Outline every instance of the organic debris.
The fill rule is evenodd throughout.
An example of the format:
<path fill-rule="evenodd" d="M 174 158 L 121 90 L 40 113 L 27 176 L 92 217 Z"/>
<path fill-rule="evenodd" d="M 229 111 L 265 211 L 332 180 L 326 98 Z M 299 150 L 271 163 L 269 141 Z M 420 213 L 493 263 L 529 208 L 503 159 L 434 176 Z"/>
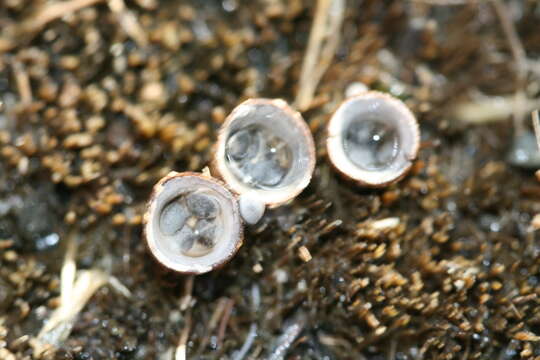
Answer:
<path fill-rule="evenodd" d="M 539 108 L 540 70 L 539 2 L 533 1 L 415 0 L 407 1 L 208 0 L 202 1 L 0 0 L 0 359 L 267 359 L 540 359 L 540 234 L 535 216 L 540 213 L 540 185 L 532 169 L 515 169 L 505 158 L 519 126 L 532 135 L 531 122 L 513 123 L 515 93 L 523 94 L 523 113 Z M 312 181 L 299 197 L 284 207 L 269 210 L 258 223 L 246 231 L 244 244 L 228 265 L 204 275 L 186 278 L 163 272 L 148 253 L 141 234 L 143 216 L 152 185 L 171 171 L 199 171 L 209 163 L 218 128 L 233 108 L 249 97 L 282 98 L 291 103 L 301 94 L 303 113 L 316 142 L 317 163 Z M 349 89 L 349 94 L 364 89 L 386 92 L 403 100 L 418 118 L 422 135 L 421 148 L 409 174 L 401 182 L 379 190 L 362 189 L 344 181 L 330 168 L 325 148 L 327 121 Z M 78 251 L 72 250 L 69 238 L 75 236 Z M 318 3 L 325 3 L 330 11 L 322 14 Z M 526 55 L 516 57 L 516 43 Z M 502 14 L 493 4 L 505 5 Z"/>

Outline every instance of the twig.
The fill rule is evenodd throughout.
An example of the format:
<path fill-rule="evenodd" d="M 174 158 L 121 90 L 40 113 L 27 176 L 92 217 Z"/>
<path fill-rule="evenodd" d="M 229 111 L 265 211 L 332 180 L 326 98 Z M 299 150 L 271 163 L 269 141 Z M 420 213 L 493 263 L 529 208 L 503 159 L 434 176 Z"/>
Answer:
<path fill-rule="evenodd" d="M 263 351 L 263 347 L 260 345 L 258 345 L 250 355 L 248 358 L 248 360 L 257 360 L 261 358 L 259 356 L 262 351 Z"/>
<path fill-rule="evenodd" d="M 276 344 L 267 359 L 270 360 L 282 360 L 293 343 L 303 330 L 306 324 L 304 316 L 300 315 L 295 318 L 292 323 L 288 324 L 285 328 L 282 335 L 278 337 Z"/>
<path fill-rule="evenodd" d="M 33 33 L 37 32 L 48 23 L 54 20 L 62 17 L 86 7 L 90 6 L 105 0 L 71 0 L 69 1 L 58 1 L 54 3 L 45 5 L 44 8 L 36 12 L 36 15 L 25 21 L 20 25 L 20 30 L 24 33 Z"/>
<path fill-rule="evenodd" d="M 534 131 L 536 137 L 537 145 L 540 152 L 540 121 L 539 110 L 537 109 L 532 112 L 532 120 Z"/>
<path fill-rule="evenodd" d="M 532 112 L 532 118 L 533 126 L 537 143 L 540 152 L 540 121 L 539 110 L 537 109 Z M 538 181 L 540 181 L 540 170 L 535 171 L 535 175 Z"/>
<path fill-rule="evenodd" d="M 502 25 L 503 31 L 508 42 L 513 56 L 517 71 L 516 86 L 516 90 L 514 98 L 514 112 L 513 117 L 516 134 L 522 133 L 524 130 L 523 122 L 524 112 L 524 105 L 526 101 L 526 97 L 524 89 L 528 70 L 528 64 L 525 50 L 520 40 L 514 25 L 512 21 L 509 17 L 509 10 L 505 4 L 500 0 L 491 0 L 496 13 Z"/>
<path fill-rule="evenodd" d="M 13 27 L 12 31 L 9 31 L 9 35 L 0 38 L 0 54 L 11 50 L 25 40 L 30 40 L 45 26 L 50 22 L 86 7 L 94 5 L 105 0 L 72 0 L 68 1 L 57 1 L 53 3 L 49 3 L 41 6 L 32 16 Z"/>
<path fill-rule="evenodd" d="M 232 299 L 228 299 L 223 312 L 223 316 L 220 323 L 218 331 L 217 343 L 217 347 L 220 348 L 224 338 L 226 329 L 231 315 L 234 304 L 234 300 Z"/>
<path fill-rule="evenodd" d="M 509 43 L 514 59 L 516 63 L 519 77 L 523 79 L 527 72 L 527 60 L 526 53 L 517 33 L 517 32 L 513 23 L 509 17 L 509 10 L 505 4 L 500 0 L 492 0 L 495 11 L 501 23 L 505 35 Z"/>
<path fill-rule="evenodd" d="M 466 343 L 466 348 L 464 353 L 462 357 L 462 360 L 467 360 L 469 358 L 470 350 L 470 338 L 467 338 Z"/>
<path fill-rule="evenodd" d="M 33 16 L 26 20 L 16 27 L 14 33 L 16 38 L 23 36 L 28 36 L 32 37 L 49 23 L 57 19 L 65 16 L 84 8 L 107 0 L 71 0 L 69 1 L 57 1 L 53 3 L 42 6 Z M 139 46 L 143 47 L 148 44 L 148 38 L 145 32 L 137 20 L 134 14 L 127 9 L 123 0 L 109 0 L 109 8 L 117 15 L 120 24 L 124 30 Z M 8 38 L 0 38 L 0 53 L 10 50 L 18 44 L 16 40 Z"/>
<path fill-rule="evenodd" d="M 455 105 L 451 112 L 452 116 L 466 123 L 475 124 L 484 124 L 506 120 L 512 113 L 515 101 L 514 96 L 510 95 L 508 96 L 492 96 L 473 99 L 472 101 L 462 103 Z M 523 110 L 527 112 L 531 111 L 540 106 L 540 102 L 536 99 L 525 99 L 525 103 L 523 105 Z"/>
<path fill-rule="evenodd" d="M 233 360 L 243 360 L 251 348 L 257 336 L 257 329 L 258 331 L 257 323 L 252 323 L 245 341 L 240 350 L 233 355 Z M 258 284 L 254 283 L 251 288 L 251 296 L 253 312 L 256 314 L 258 313 L 260 306 L 260 290 Z"/>
<path fill-rule="evenodd" d="M 180 301 L 180 309 L 181 311 L 185 311 L 189 306 L 191 302 L 192 298 L 192 294 L 194 283 L 194 277 L 193 275 L 186 277 L 185 282 L 184 293 Z"/>
<path fill-rule="evenodd" d="M 109 277 L 108 282 L 110 286 L 125 297 L 129 299 L 132 295 L 131 291 L 124 285 L 115 277 L 111 275 L 109 275 Z"/>
<path fill-rule="evenodd" d="M 191 326 L 191 313 L 189 310 L 186 315 L 186 317 L 185 324 L 180 337 L 178 346 L 177 347 L 175 353 L 175 360 L 185 360 L 187 359 L 186 350 L 186 345 L 189 337 L 189 333 Z"/>
<path fill-rule="evenodd" d="M 254 341 L 257 336 L 257 324 L 253 323 L 252 325 L 251 323 L 250 329 L 246 338 L 243 345 L 239 351 L 234 355 L 233 360 L 243 360 L 252 346 Z"/>
<path fill-rule="evenodd" d="M 259 310 L 261 301 L 260 289 L 258 285 L 254 283 L 251 289 L 251 297 L 253 310 L 256 314 Z"/>
<path fill-rule="evenodd" d="M 32 102 L 32 94 L 29 77 L 23 65 L 18 61 L 14 59 L 11 63 L 12 63 L 13 72 L 15 80 L 22 104 L 27 105 Z"/>
<path fill-rule="evenodd" d="M 77 316 L 82 310 L 91 297 L 100 287 L 109 283 L 116 289 L 126 296 L 131 296 L 131 292 L 115 278 L 98 269 L 94 269 L 77 271 L 75 258 L 77 248 L 74 234 L 69 234 L 66 253 L 61 271 L 61 284 L 60 305 L 51 315 L 42 328 L 37 337 L 39 341 L 35 345 L 40 347 L 35 351 L 40 354 L 51 348 L 47 344 L 57 346 L 69 336 L 73 324 Z"/>
<path fill-rule="evenodd" d="M 390 342 L 390 348 L 387 356 L 387 360 L 394 360 L 396 356 L 397 345 L 397 341 L 395 337 L 393 337 Z"/>
<path fill-rule="evenodd" d="M 148 38 L 145 32 L 139 23 L 136 17 L 132 12 L 127 9 L 125 4 L 123 0 L 110 0 L 108 5 L 112 12 L 116 15 L 121 26 L 128 36 L 132 38 L 140 47 L 144 47 L 148 45 Z"/>
<path fill-rule="evenodd" d="M 39 333 L 38 338 L 49 344 L 57 346 L 68 337 L 74 320 L 77 315 L 84 307 L 93 294 L 102 286 L 106 284 L 108 280 L 108 276 L 100 270 L 95 269 L 91 270 L 80 271 L 73 288 L 72 295 L 68 302 L 63 304 L 53 312 L 50 318 Z"/>
<path fill-rule="evenodd" d="M 200 344 L 198 352 L 201 353 L 204 349 L 208 343 L 212 332 L 215 328 L 217 326 L 218 322 L 221 317 L 227 303 L 227 298 L 221 298 L 218 302 L 214 311 L 205 329 L 205 334 Z"/>
<path fill-rule="evenodd" d="M 344 9 L 345 5 L 344 0 L 318 0 L 314 19 L 309 38 L 307 50 L 304 56 L 298 91 L 295 101 L 295 106 L 300 110 L 306 110 L 312 102 L 317 85 L 329 66 L 333 58 L 338 45 L 341 33 L 341 26 L 344 15 Z"/>
<path fill-rule="evenodd" d="M 74 238 L 74 234 L 69 234 L 67 240 L 67 248 L 62 268 L 60 278 L 61 276 L 61 299 L 60 304 L 66 306 L 72 297 L 74 284 L 76 275 L 76 265 L 75 260 L 77 248 L 77 244 Z"/>
<path fill-rule="evenodd" d="M 478 1 L 476 0 L 411 0 L 412 2 L 435 6 L 449 6 L 464 5 L 468 4 L 475 3 Z"/>

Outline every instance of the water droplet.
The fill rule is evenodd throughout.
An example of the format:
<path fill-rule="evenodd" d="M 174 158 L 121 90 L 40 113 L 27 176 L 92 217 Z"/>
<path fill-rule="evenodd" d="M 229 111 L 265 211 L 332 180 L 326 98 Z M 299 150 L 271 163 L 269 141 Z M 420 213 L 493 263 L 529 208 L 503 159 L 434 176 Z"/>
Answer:
<path fill-rule="evenodd" d="M 271 132 L 270 129 L 257 125 L 250 125 L 232 134 L 227 141 L 226 148 L 226 153 L 227 161 L 233 173 L 239 180 L 256 188 L 276 188 L 281 186 L 292 165 L 292 152 L 290 146 L 282 139 Z"/>
<path fill-rule="evenodd" d="M 363 118 L 354 120 L 347 127 L 343 141 L 343 145 L 346 153 L 350 160 L 356 165 L 367 170 L 378 170 L 383 169 L 391 165 L 398 155 L 399 149 L 399 137 L 397 131 L 392 125 L 376 119 Z"/>

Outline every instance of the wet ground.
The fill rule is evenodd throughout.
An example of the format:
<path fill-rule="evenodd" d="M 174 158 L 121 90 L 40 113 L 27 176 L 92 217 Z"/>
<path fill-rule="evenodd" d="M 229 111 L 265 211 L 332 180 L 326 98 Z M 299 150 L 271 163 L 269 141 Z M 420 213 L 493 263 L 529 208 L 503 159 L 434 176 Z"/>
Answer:
<path fill-rule="evenodd" d="M 314 134 L 319 157 L 312 184 L 290 205 L 268 212 L 260 224 L 247 229 L 244 246 L 223 269 L 193 278 L 164 273 L 146 251 L 141 232 L 142 214 L 153 184 L 170 171 L 199 171 L 208 163 L 219 126 L 235 105 L 250 97 L 279 97 L 295 103 L 316 3 L 304 0 L 206 1 L 5 0 L 0 3 L 0 359 L 171 359 L 185 350 L 189 359 L 502 359 L 540 358 L 540 240 L 534 229 L 540 228 L 540 182 L 534 177 L 535 161 L 508 161 L 508 152 L 533 133 L 529 112 L 539 105 L 540 4 L 530 1 L 346 1 L 336 54 L 302 113 Z M 419 118 L 423 146 L 410 174 L 403 181 L 381 190 L 363 190 L 341 179 L 328 164 L 324 147 L 324 126 L 351 84 L 358 82 L 401 98 Z M 98 287 L 71 320 L 63 323 L 63 335 L 42 329 L 61 303 L 61 268 L 72 246 L 77 273 Z"/>

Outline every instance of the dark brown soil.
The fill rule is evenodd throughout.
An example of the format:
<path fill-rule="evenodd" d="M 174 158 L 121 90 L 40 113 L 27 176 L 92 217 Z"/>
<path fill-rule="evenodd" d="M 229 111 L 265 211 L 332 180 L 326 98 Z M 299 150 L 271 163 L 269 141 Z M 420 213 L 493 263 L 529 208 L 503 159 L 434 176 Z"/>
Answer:
<path fill-rule="evenodd" d="M 534 0 L 497 1 L 415 0 L 406 1 L 348 0 L 337 55 L 319 84 L 311 107 L 302 113 L 315 135 L 319 157 L 312 184 L 290 205 L 268 212 L 260 225 L 247 229 L 245 244 L 231 262 L 220 270 L 192 278 L 163 273 L 147 252 L 141 236 L 141 219 L 153 184 L 170 171 L 199 171 L 208 163 L 219 125 L 233 107 L 248 97 L 278 97 L 294 103 L 316 3 L 308 0 L 109 1 L 101 0 L 1 0 L 0 5 L 0 359 L 173 359 L 176 346 L 186 338 L 187 359 L 540 359 L 540 239 L 531 221 L 540 210 L 540 187 L 533 170 L 513 167 L 505 159 L 519 131 L 531 131 L 529 114 L 540 94 L 540 5 Z M 383 190 L 364 190 L 344 181 L 329 167 L 324 150 L 324 125 L 341 100 L 349 84 L 356 82 L 400 97 L 418 117 L 422 133 L 422 149 L 409 177 Z M 68 241 L 77 242 L 77 270 L 99 269 L 119 280 L 132 294 L 126 297 L 107 284 L 96 291 L 75 319 L 68 339 L 45 350 L 37 335 L 60 302 L 60 273 Z M 517 31 L 517 41 L 509 37 L 505 22 Z M 512 121 L 515 97 L 524 99 Z M 497 17 L 496 6 L 505 10 Z"/>

